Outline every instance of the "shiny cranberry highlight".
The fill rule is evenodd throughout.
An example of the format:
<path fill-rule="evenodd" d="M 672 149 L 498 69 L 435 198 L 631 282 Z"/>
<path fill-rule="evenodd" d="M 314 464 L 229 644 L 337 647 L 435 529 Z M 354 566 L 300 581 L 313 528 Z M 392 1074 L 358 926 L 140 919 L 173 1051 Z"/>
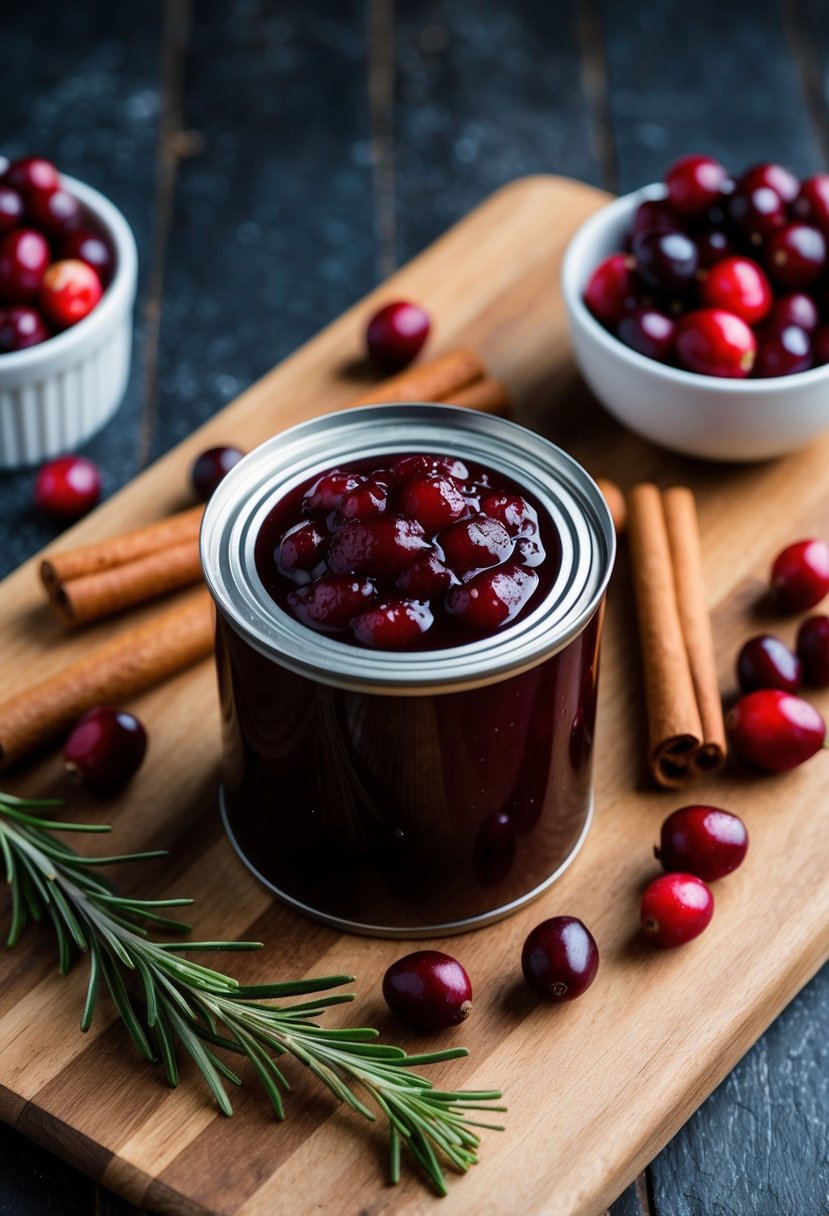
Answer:
<path fill-rule="evenodd" d="M 0 184 L 0 234 L 7 232 L 17 227 L 22 223 L 24 214 L 24 204 L 20 193 L 9 186 Z"/>
<path fill-rule="evenodd" d="M 773 299 L 771 285 L 759 264 L 745 257 L 733 256 L 724 259 L 710 269 L 701 286 L 700 299 L 705 305 L 724 309 L 738 316 L 750 326 L 754 326 L 765 318 L 771 310 Z"/>
<path fill-rule="evenodd" d="M 782 612 L 791 613 L 804 612 L 816 606 L 829 592 L 829 544 L 819 539 L 805 539 L 788 546 L 778 554 L 773 563 L 771 574 L 771 588 L 776 605 Z"/>
<path fill-rule="evenodd" d="M 774 320 L 756 330 L 757 352 L 752 374 L 759 378 L 765 378 L 785 376 L 808 370 L 813 364 L 812 342 L 808 333 L 798 326 L 786 324 L 779 326 Z"/>
<path fill-rule="evenodd" d="M 633 247 L 637 273 L 646 284 L 655 290 L 669 294 L 685 295 L 695 284 L 699 261 L 696 246 L 690 237 L 680 232 L 652 232 L 634 238 Z"/>
<path fill-rule="evenodd" d="M 62 188 L 48 193 L 39 193 L 30 199 L 27 209 L 28 215 L 39 230 L 52 238 L 63 238 L 82 227 L 83 215 L 81 206 L 76 197 Z"/>
<path fill-rule="evenodd" d="M 407 1025 L 417 1030 L 434 1031 L 446 1029 L 458 1025 L 466 1019 L 471 1011 L 472 989 L 469 977 L 462 965 L 453 957 L 438 951 L 424 950 L 414 952 L 398 960 L 387 969 L 382 984 L 383 996 L 391 1012 Z"/>
<path fill-rule="evenodd" d="M 416 476 L 403 487 L 400 502 L 402 511 L 417 520 L 428 533 L 435 533 L 461 519 L 469 513 L 468 504 L 454 481 L 438 473 L 430 473 Z"/>
<path fill-rule="evenodd" d="M 637 291 L 634 273 L 634 260 L 629 254 L 615 253 L 606 258 L 593 272 L 585 289 L 584 300 L 587 307 L 593 316 L 604 325 L 611 327 L 617 324 L 625 313 L 635 304 Z"/>
<path fill-rule="evenodd" d="M 794 292 L 777 298 L 772 307 L 770 321 L 780 329 L 790 325 L 796 326 L 810 334 L 816 330 L 820 321 L 820 316 L 817 306 L 811 296 L 801 292 Z"/>
<path fill-rule="evenodd" d="M 794 202 L 792 212 L 797 218 L 819 229 L 824 235 L 829 237 L 829 174 L 823 173 L 814 176 L 803 183 L 798 196 Z"/>
<path fill-rule="evenodd" d="M 427 340 L 431 325 L 429 314 L 419 306 L 410 302 L 400 301 L 388 304 L 375 313 L 368 324 L 366 338 L 369 357 L 384 371 L 393 372 L 403 369 L 413 361 Z"/>
<path fill-rule="evenodd" d="M 825 615 L 816 615 L 803 621 L 798 630 L 796 642 L 797 653 L 802 665 L 806 682 L 815 687 L 823 688 L 829 686 L 829 618 Z"/>
<path fill-rule="evenodd" d="M 123 788 L 133 777 L 143 762 L 147 747 L 147 733 L 139 719 L 127 712 L 107 707 L 96 707 L 84 714 L 73 729 L 66 743 L 64 755 L 67 776 L 99 794 L 114 794 Z"/>
<path fill-rule="evenodd" d="M 653 851 L 665 870 L 690 873 L 708 883 L 725 876 L 739 867 L 746 856 L 749 840 L 745 824 L 739 816 L 716 807 L 704 805 L 690 805 L 677 810 L 667 817 L 662 826 L 659 845 Z"/>
<path fill-rule="evenodd" d="M 375 595 L 375 586 L 370 580 L 357 578 L 348 574 L 324 575 L 310 585 L 288 595 L 288 602 L 298 619 L 311 627 L 323 632 L 332 632 L 348 628 L 352 620 L 362 612 Z"/>
<path fill-rule="evenodd" d="M 774 191 L 784 204 L 791 204 L 796 198 L 801 188 L 799 180 L 790 170 L 777 163 L 762 163 L 747 170 L 741 177 L 738 184 L 741 189 L 750 191 L 762 187 L 766 187 Z"/>
<path fill-rule="evenodd" d="M 704 308 L 689 313 L 679 319 L 676 332 L 675 349 L 681 365 L 688 370 L 700 374 L 733 378 L 745 378 L 752 369 L 757 352 L 757 341 L 752 331 L 740 317 L 719 308 Z"/>
<path fill-rule="evenodd" d="M 817 709 L 809 703 L 793 695 L 777 690 L 763 690 L 750 693 L 739 700 L 726 717 L 726 725 L 732 746 L 739 757 L 758 768 L 773 772 L 781 772 L 797 767 L 818 752 L 824 744 L 826 729 L 823 718 Z"/>
<path fill-rule="evenodd" d="M 599 967 L 599 952 L 594 937 L 580 919 L 569 916 L 557 916 L 543 921 L 530 932 L 523 946 L 521 958 L 522 969 L 526 982 L 535 993 L 546 1000 L 557 1003 L 576 999 L 588 989 L 594 980 Z"/>
<path fill-rule="evenodd" d="M 82 260 L 96 271 L 103 285 L 108 285 L 114 275 L 115 263 L 113 252 L 105 239 L 88 229 L 81 229 L 66 237 L 60 245 L 60 259 Z"/>
<path fill-rule="evenodd" d="M 58 520 L 71 521 L 81 518 L 97 505 L 101 494 L 101 478 L 99 468 L 85 456 L 67 455 L 56 459 L 44 465 L 38 473 L 35 488 L 35 500 L 38 507 Z"/>
<path fill-rule="evenodd" d="M 491 633 L 510 621 L 516 618 L 538 586 L 538 577 L 533 571 L 515 563 L 506 563 L 495 568 L 482 570 L 461 585 L 453 587 L 446 596 L 445 607 L 447 612 L 457 617 L 470 629 L 486 634 Z"/>
<path fill-rule="evenodd" d="M 230 446 L 216 446 L 201 453 L 193 463 L 191 471 L 191 483 L 194 491 L 198 498 L 205 502 L 209 499 L 228 472 L 243 458 L 244 454 L 240 449 Z"/>
<path fill-rule="evenodd" d="M 428 603 L 412 600 L 399 599 L 380 602 L 367 609 L 352 621 L 352 627 L 355 638 L 364 645 L 377 648 L 394 649 L 410 646 L 426 633 L 433 623 L 433 616 Z"/>
<path fill-rule="evenodd" d="M 739 186 L 728 200 L 727 208 L 730 221 L 751 243 L 759 248 L 763 242 L 785 226 L 787 221 L 785 205 L 777 192 L 768 186 L 746 187 Z"/>
<path fill-rule="evenodd" d="M 3 174 L 3 181 L 18 191 L 28 200 L 30 196 L 36 193 L 48 193 L 60 188 L 60 177 L 54 165 L 44 158 L 32 156 L 13 161 Z"/>
<path fill-rule="evenodd" d="M 640 308 L 631 312 L 620 321 L 616 331 L 617 336 L 626 345 L 637 352 L 660 362 L 670 362 L 673 352 L 673 344 L 676 327 L 675 322 L 663 312 L 653 308 Z"/>
<path fill-rule="evenodd" d="M 768 240 L 765 253 L 767 267 L 772 278 L 778 286 L 786 290 L 800 290 L 813 286 L 821 277 L 827 265 L 827 250 L 826 239 L 819 229 L 806 224 L 792 223 L 783 228 Z"/>
<path fill-rule="evenodd" d="M 0 354 L 22 350 L 41 343 L 50 337 L 50 332 L 41 315 L 33 308 L 22 305 L 14 305 L 0 309 Z"/>
<path fill-rule="evenodd" d="M 647 887 L 642 897 L 640 907 L 640 917 L 643 929 L 655 944 L 663 948 L 673 948 L 687 943 L 700 935 L 711 921 L 714 909 L 713 895 L 705 882 L 691 873 L 671 872 L 656 879 Z"/>
<path fill-rule="evenodd" d="M 39 296 L 41 306 L 48 319 L 60 328 L 68 328 L 86 317 L 95 307 L 102 297 L 103 289 L 97 274 L 88 264 L 79 260 L 68 259 L 51 264 L 43 276 Z"/>
<path fill-rule="evenodd" d="M 697 217 L 703 215 L 718 199 L 728 176 L 724 167 L 711 157 L 700 155 L 687 155 L 675 162 L 668 170 L 665 177 L 671 204 L 680 216 Z"/>
<path fill-rule="evenodd" d="M 737 661 L 737 675 L 740 688 L 744 693 L 770 688 L 792 693 L 797 691 L 802 681 L 802 667 L 799 659 L 782 640 L 772 635 L 761 635 L 748 640 L 740 650 Z"/>

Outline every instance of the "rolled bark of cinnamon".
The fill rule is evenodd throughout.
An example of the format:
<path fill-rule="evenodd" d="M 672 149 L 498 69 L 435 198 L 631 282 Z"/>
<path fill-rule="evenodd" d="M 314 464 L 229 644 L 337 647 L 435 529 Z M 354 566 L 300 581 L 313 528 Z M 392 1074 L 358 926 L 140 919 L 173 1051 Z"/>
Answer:
<path fill-rule="evenodd" d="M 129 562 L 82 576 L 57 585 L 52 598 L 53 607 L 66 625 L 81 625 L 121 611 L 199 581 L 202 575 L 198 541 L 191 539 L 180 544 L 173 545 Z"/>
<path fill-rule="evenodd" d="M 80 714 L 97 705 L 122 701 L 160 682 L 211 653 L 213 649 L 213 605 L 207 590 L 199 590 L 163 613 L 91 651 L 62 670 L 0 704 L 0 767 L 6 767 L 44 746 L 70 727 Z"/>
<path fill-rule="evenodd" d="M 472 351 L 466 348 L 458 348 L 443 356 L 421 363 L 417 363 L 398 374 L 383 381 L 365 390 L 346 404 L 348 408 L 371 404 L 402 402 L 444 402 L 472 383 L 486 377 L 486 370 L 480 358 Z"/>
<path fill-rule="evenodd" d="M 510 396 L 506 387 L 501 381 L 486 376 L 458 390 L 445 398 L 445 403 L 489 413 L 504 417 L 511 413 L 512 405 Z"/>

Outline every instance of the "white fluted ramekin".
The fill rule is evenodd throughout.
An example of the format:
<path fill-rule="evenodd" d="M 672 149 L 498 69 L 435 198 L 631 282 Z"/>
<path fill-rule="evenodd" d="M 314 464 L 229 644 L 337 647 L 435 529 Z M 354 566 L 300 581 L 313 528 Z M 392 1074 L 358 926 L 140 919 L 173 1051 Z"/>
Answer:
<path fill-rule="evenodd" d="M 115 268 L 112 280 L 94 311 L 74 326 L 34 347 L 0 355 L 0 471 L 32 466 L 61 453 L 72 451 L 93 435 L 111 418 L 122 401 L 129 376 L 132 336 L 132 311 L 136 293 L 137 253 L 132 231 L 120 211 L 98 191 L 66 175 L 61 175 L 65 187 L 77 197 L 97 228 L 102 230 L 114 250 Z"/>

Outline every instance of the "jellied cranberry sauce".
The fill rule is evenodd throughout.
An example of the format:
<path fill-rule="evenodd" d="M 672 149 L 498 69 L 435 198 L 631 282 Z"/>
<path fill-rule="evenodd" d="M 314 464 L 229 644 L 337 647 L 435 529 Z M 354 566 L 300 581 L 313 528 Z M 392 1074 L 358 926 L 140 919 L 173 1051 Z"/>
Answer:
<path fill-rule="evenodd" d="M 554 524 L 513 482 L 501 474 L 447 455 L 416 453 L 382 459 L 361 459 L 314 476 L 278 502 L 264 523 L 256 543 L 256 566 L 262 581 L 279 606 L 312 629 L 350 643 L 378 649 L 433 649 L 457 646 L 502 630 L 544 599 L 559 567 L 559 548 Z"/>

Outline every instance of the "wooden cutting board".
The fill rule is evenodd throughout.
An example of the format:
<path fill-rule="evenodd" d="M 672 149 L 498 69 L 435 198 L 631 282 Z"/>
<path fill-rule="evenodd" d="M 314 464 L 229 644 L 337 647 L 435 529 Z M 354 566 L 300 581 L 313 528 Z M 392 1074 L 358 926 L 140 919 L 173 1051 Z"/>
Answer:
<path fill-rule="evenodd" d="M 603 1210 L 657 1152 L 829 955 L 829 837 L 825 823 L 826 757 L 778 778 L 729 773 L 702 781 L 688 797 L 652 790 L 643 775 L 645 723 L 630 586 L 623 546 L 609 597 L 596 754 L 597 820 L 577 864 L 540 901 L 495 927 L 445 941 L 472 975 L 476 999 L 470 1020 L 439 1043 L 469 1045 L 472 1057 L 442 1067 L 443 1087 L 503 1088 L 509 1107 L 504 1134 L 484 1132 L 481 1163 L 464 1178 L 452 1178 L 446 1209 L 471 1216 L 590 1216 Z M 60 546 L 105 536 L 185 505 L 188 465 L 201 448 L 224 441 L 251 447 L 281 428 L 348 401 L 366 373 L 354 366 L 366 317 L 378 301 L 410 296 L 429 307 L 436 320 L 432 351 L 468 342 L 515 391 L 518 418 L 572 451 L 592 471 L 628 485 L 643 478 L 692 484 L 699 499 L 708 595 L 714 616 L 723 690 L 733 692 L 733 662 L 739 642 L 763 625 L 791 640 L 795 623 L 760 620 L 755 607 L 772 555 L 787 541 L 825 529 L 829 504 L 829 441 L 819 441 L 785 460 L 749 467 L 708 465 L 671 456 L 624 432 L 592 401 L 571 363 L 558 279 L 562 251 L 576 226 L 607 198 L 593 188 L 562 179 L 535 176 L 509 185 L 61 540 Z M 409 1171 L 396 1190 L 385 1185 L 385 1138 L 342 1109 L 297 1067 L 285 1123 L 275 1124 L 263 1094 L 253 1083 L 234 1093 L 235 1118 L 219 1116 L 187 1067 L 181 1088 L 169 1091 L 153 1067 L 142 1063 L 104 1000 L 89 1035 L 77 1033 L 86 967 L 58 978 L 53 944 L 46 930 L 32 933 L 0 962 L 0 1116 L 147 1210 L 248 1215 L 428 1213 L 436 1201 Z M 358 976 L 356 1004 L 331 1013 L 331 1022 L 378 1025 L 386 1038 L 423 1051 L 423 1042 L 395 1025 L 380 1000 L 380 978 L 402 944 L 340 935 L 278 906 L 247 874 L 221 835 L 217 812 L 218 717 L 212 665 L 207 662 L 133 702 L 151 732 L 148 761 L 128 792 L 106 805 L 73 798 L 71 817 L 114 822 L 116 831 L 98 852 L 167 846 L 170 860 L 121 869 L 118 881 L 133 891 L 193 895 L 196 936 L 259 938 L 267 948 L 256 956 L 228 956 L 228 968 L 250 982 L 351 970 Z M 651 852 L 663 815 L 690 799 L 729 807 L 747 818 L 753 844 L 743 869 L 716 886 L 716 918 L 702 939 L 676 952 L 654 951 L 638 932 L 638 894 L 657 870 Z M 42 606 L 33 560 L 5 581 L 0 602 L 0 654 L 7 693 L 59 667 L 90 644 L 137 619 L 66 637 Z M 559 912 L 580 916 L 593 930 L 603 955 L 598 978 L 586 997 L 560 1009 L 537 1005 L 520 980 L 520 945 L 535 922 Z M 10 792 L 55 792 L 59 765 L 57 752 L 2 783 Z M 829 693 L 814 698 L 829 711 Z"/>

